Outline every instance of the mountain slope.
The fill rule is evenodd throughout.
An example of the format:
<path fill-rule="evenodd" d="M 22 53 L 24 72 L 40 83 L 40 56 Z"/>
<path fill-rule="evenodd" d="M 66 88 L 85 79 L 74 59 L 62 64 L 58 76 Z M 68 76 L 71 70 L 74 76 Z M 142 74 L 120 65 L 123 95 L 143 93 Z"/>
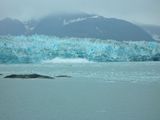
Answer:
<path fill-rule="evenodd" d="M 78 37 L 83 38 L 85 37 L 90 38 L 109 39 L 120 40 L 125 40 L 130 41 L 130 40 L 134 41 L 138 41 L 142 40 L 151 41 L 153 40 L 151 36 L 149 34 L 139 27 L 129 22 L 122 20 L 111 18 L 107 18 L 100 16 L 93 15 L 87 14 L 71 14 L 67 15 L 63 15 L 51 16 L 46 17 L 40 21 L 33 31 L 32 34 L 36 34 L 53 35 L 61 37 Z"/>
<path fill-rule="evenodd" d="M 21 35 L 25 34 L 26 30 L 24 24 L 18 20 L 14 20 L 9 18 L 7 18 L 0 21 L 0 35 Z"/>
<path fill-rule="evenodd" d="M 62 37 L 68 37 L 87 38 L 106 39 L 110 39 L 122 41 L 140 41 L 144 40 L 146 41 L 150 41 L 154 40 L 147 32 L 140 27 L 133 24 L 129 22 L 123 20 L 112 18 L 107 18 L 100 16 L 95 15 L 91 14 L 80 13 L 76 14 L 63 14 L 53 15 L 47 16 L 37 21 L 35 20 L 28 21 L 23 23 L 20 21 L 7 18 L 0 21 L 0 35 L 31 35 L 36 34 L 40 35 L 40 34 L 53 36 Z"/>
<path fill-rule="evenodd" d="M 158 26 L 152 25 L 138 25 L 141 27 L 147 32 L 156 40 L 160 41 L 160 26 L 156 25 Z"/>

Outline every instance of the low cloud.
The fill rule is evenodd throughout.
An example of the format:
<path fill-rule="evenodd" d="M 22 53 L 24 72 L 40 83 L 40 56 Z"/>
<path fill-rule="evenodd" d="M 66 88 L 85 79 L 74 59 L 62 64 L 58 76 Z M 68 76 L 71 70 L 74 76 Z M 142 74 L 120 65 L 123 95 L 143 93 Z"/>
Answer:
<path fill-rule="evenodd" d="M 135 22 L 147 24 L 156 24 L 160 25 L 160 6 L 159 8 L 160 1 L 158 0 L 129 0 L 93 0 L 95 1 L 87 0 L 89 1 L 83 0 L 1 0 L 0 3 L 0 19 L 7 17 L 18 18 L 18 19 L 25 20 L 33 18 L 37 18 L 42 17 L 46 15 L 55 13 L 60 12 L 74 12 L 78 11 L 91 13 L 95 13 L 108 17 L 114 17 L 124 19 Z"/>

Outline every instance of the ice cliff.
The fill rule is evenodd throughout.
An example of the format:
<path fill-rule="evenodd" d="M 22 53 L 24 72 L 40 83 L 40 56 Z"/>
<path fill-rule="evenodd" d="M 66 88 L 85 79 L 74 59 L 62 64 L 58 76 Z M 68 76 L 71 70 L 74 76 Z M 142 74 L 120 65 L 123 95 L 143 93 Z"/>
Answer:
<path fill-rule="evenodd" d="M 95 62 L 110 62 L 115 61 L 119 62 L 124 61 L 160 61 L 160 43 L 156 42 L 139 41 L 137 42 L 126 41 L 104 40 L 95 39 L 83 38 L 64 38 L 52 37 L 40 35 L 34 35 L 32 36 L 0 36 L 0 62 L 1 64 L 6 63 L 10 64 L 15 63 L 42 63 L 40 62 L 47 60 L 45 61 L 51 60 L 55 58 L 73 59 L 77 58 L 84 59 Z"/>

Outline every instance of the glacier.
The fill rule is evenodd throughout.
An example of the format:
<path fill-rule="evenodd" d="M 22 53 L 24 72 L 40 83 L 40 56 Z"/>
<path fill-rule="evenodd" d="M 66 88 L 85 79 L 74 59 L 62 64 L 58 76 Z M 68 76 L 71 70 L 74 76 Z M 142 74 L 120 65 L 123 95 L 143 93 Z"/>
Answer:
<path fill-rule="evenodd" d="M 31 36 L 0 36 L 0 63 L 3 64 L 9 64 L 16 63 L 14 64 L 23 63 L 41 63 L 45 61 L 50 61 L 57 58 L 66 59 L 83 59 L 94 62 L 118 62 L 139 61 L 160 61 L 160 43 L 155 41 L 154 42 L 140 41 L 135 42 L 131 41 L 124 41 L 108 40 L 104 40 L 88 38 L 61 38 L 53 36 L 37 35 L 33 35 Z"/>

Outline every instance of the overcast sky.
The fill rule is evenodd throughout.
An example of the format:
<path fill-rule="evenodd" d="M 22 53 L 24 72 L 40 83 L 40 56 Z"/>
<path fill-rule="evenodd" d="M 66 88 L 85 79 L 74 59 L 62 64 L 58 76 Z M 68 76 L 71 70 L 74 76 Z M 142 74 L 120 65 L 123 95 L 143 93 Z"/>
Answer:
<path fill-rule="evenodd" d="M 69 12 L 79 11 L 83 12 L 94 13 L 105 16 L 106 17 L 111 17 L 124 19 L 133 22 L 141 23 L 146 24 L 155 24 L 160 25 L 160 0 L 0 0 L 0 19 L 7 17 L 18 18 L 23 20 L 33 18 L 37 18 L 53 13 L 66 11 Z"/>

